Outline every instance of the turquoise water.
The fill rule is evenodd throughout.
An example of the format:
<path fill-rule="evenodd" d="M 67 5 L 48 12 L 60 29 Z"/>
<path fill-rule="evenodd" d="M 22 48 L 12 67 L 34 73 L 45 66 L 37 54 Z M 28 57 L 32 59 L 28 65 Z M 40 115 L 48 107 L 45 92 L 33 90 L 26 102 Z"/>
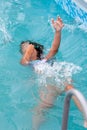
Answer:
<path fill-rule="evenodd" d="M 82 67 L 82 71 L 73 76 L 74 84 L 77 89 L 82 92 L 87 99 L 87 93 L 86 89 L 87 85 L 87 45 L 86 41 L 87 37 L 87 30 L 83 28 L 83 25 L 73 19 L 64 12 L 61 8 L 57 6 L 54 0 L 47 1 L 38 0 L 40 1 L 34 0 L 24 0 L 20 1 L 16 0 L 9 0 L 9 2 L 1 0 L 0 9 L 0 65 L 0 130 L 30 130 L 32 125 L 32 120 L 33 110 L 34 106 L 39 102 L 38 90 L 37 77 L 33 71 L 30 67 L 24 67 L 20 65 L 20 61 L 21 55 L 19 52 L 19 46 L 21 41 L 28 39 L 36 41 L 42 43 L 46 47 L 46 51 L 48 51 L 51 45 L 53 38 L 54 32 L 51 26 L 50 22 L 51 18 L 56 18 L 57 15 L 60 15 L 63 20 L 65 25 L 62 33 L 62 37 L 59 52 L 56 57 L 58 61 L 62 62 L 63 61 L 69 62 L 81 67 Z M 63 106 L 64 95 L 59 97 L 55 106 L 55 107 L 46 112 L 46 121 L 41 127 L 42 130 L 61 130 L 61 125 Z M 86 130 L 83 126 L 83 118 L 81 114 L 76 107 L 72 100 L 71 104 L 71 108 L 69 121 L 68 128 L 70 130 Z"/>

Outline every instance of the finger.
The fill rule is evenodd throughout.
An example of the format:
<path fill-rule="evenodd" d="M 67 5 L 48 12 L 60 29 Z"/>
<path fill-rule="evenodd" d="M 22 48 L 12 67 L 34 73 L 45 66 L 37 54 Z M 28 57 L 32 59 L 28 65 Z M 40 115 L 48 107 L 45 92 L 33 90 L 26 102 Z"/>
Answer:
<path fill-rule="evenodd" d="M 64 25 L 61 21 L 56 21 L 57 24 L 61 27 L 65 26 Z"/>
<path fill-rule="evenodd" d="M 63 23 L 61 18 L 58 16 L 55 22 L 58 21 L 62 23 Z"/>
<path fill-rule="evenodd" d="M 63 23 L 61 18 L 59 17 L 58 16 L 57 21 L 58 21 L 62 24 Z"/>

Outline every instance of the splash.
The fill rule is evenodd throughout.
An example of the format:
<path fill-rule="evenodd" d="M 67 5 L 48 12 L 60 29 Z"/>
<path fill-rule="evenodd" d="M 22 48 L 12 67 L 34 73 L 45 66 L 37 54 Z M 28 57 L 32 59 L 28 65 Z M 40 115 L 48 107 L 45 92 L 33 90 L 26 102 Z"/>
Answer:
<path fill-rule="evenodd" d="M 87 23 L 83 22 L 85 23 L 80 24 L 78 27 L 85 32 L 87 32 Z"/>
<path fill-rule="evenodd" d="M 4 43 L 10 42 L 12 38 L 11 37 L 7 29 L 6 30 L 6 26 L 3 19 L 0 18 L 0 30 L 2 34 L 3 32 L 3 36 L 2 41 L 4 40 Z"/>
<path fill-rule="evenodd" d="M 77 23 L 73 24 L 67 24 L 69 23 L 64 24 L 64 26 L 65 24 L 64 29 L 69 31 L 70 32 L 74 32 L 75 29 L 80 29 L 84 31 L 85 32 L 87 32 L 87 23 L 83 22 L 85 23 L 81 23 L 77 20 L 76 19 Z"/>
<path fill-rule="evenodd" d="M 54 86 L 55 85 L 62 88 L 63 90 L 66 82 L 67 83 L 70 84 L 72 82 L 72 78 L 73 74 L 75 74 L 81 71 L 83 69 L 79 66 L 77 66 L 72 63 L 62 62 L 55 62 L 53 63 L 55 64 L 51 65 L 48 63 L 43 64 L 39 64 L 36 66 L 35 67 L 36 74 L 37 72 L 39 76 L 39 83 L 40 81 L 41 85 L 45 85 L 49 84 Z"/>

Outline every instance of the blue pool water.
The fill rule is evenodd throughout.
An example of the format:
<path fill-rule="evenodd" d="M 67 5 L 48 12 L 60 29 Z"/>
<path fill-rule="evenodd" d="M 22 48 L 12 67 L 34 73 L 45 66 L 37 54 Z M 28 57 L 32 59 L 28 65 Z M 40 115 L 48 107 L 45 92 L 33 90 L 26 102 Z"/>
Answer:
<path fill-rule="evenodd" d="M 36 75 L 30 67 L 24 67 L 20 65 L 21 55 L 19 51 L 19 46 L 21 41 L 29 39 L 42 43 L 46 48 L 46 52 L 48 51 L 51 45 L 53 39 L 54 33 L 50 22 L 51 18 L 56 18 L 58 14 L 63 20 L 65 25 L 62 32 L 62 36 L 60 48 L 58 53 L 56 56 L 57 61 L 60 62 L 73 63 L 73 64 L 82 68 L 82 71 L 74 75 L 73 74 L 73 79 L 74 83 L 73 83 L 78 90 L 82 92 L 86 99 L 87 99 L 87 62 L 87 31 L 82 24 L 77 21 L 69 16 L 61 7 L 56 4 L 54 0 L 46 1 L 48 0 L 38 0 L 40 1 L 34 0 L 13 0 L 5 1 L 1 0 L 0 3 L 0 60 L 0 130 L 31 130 L 32 122 L 32 116 L 34 113 L 33 109 L 37 104 L 39 100 L 38 84 L 37 82 L 38 80 Z M 46 112 L 46 122 L 41 126 L 41 130 L 61 130 L 61 124 L 63 108 L 64 94 L 58 98 L 55 107 Z M 82 115 L 78 110 L 72 100 L 71 104 L 69 120 L 68 126 L 68 130 L 86 130 L 83 126 L 83 119 Z"/>

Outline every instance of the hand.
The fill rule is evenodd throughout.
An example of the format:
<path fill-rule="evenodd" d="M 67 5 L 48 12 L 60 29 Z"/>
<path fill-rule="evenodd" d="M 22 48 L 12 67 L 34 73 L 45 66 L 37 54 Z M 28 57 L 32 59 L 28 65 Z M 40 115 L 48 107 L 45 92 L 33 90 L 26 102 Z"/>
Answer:
<path fill-rule="evenodd" d="M 62 29 L 64 25 L 61 18 L 59 16 L 55 22 L 53 18 L 52 20 L 52 24 L 53 26 L 56 31 L 61 31 L 61 29 Z"/>

